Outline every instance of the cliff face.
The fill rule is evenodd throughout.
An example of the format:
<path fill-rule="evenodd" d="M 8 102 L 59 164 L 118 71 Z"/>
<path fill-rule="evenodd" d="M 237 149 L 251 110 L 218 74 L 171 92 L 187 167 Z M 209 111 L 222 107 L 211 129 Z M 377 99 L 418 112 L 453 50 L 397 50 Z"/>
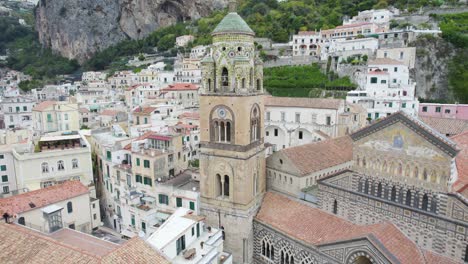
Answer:
<path fill-rule="evenodd" d="M 103 49 L 126 39 L 133 39 L 142 38 L 158 28 L 173 24 L 178 21 L 196 19 L 210 14 L 213 10 L 224 8 L 227 4 L 227 0 L 40 0 L 36 12 L 36 26 L 41 43 L 51 48 L 66 58 L 75 58 L 82 63 L 97 51 Z"/>
<path fill-rule="evenodd" d="M 419 38 L 410 45 L 416 47 L 416 60 L 415 69 L 410 73 L 416 82 L 416 96 L 427 99 L 444 99 L 453 100 L 454 96 L 452 91 L 449 89 L 448 76 L 448 64 L 456 54 L 456 50 L 452 45 L 441 38 L 435 37 L 429 37 L 425 38 Z"/>

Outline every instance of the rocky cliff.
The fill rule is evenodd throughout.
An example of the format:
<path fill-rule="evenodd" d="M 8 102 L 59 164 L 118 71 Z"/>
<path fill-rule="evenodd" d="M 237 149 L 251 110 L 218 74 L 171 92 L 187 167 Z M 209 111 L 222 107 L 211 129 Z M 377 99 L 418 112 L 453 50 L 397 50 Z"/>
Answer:
<path fill-rule="evenodd" d="M 158 28 L 173 24 L 178 21 L 196 19 L 207 15 L 215 9 L 224 8 L 227 4 L 227 0 L 40 0 L 36 12 L 36 26 L 41 43 L 68 58 L 75 58 L 82 62 L 89 58 L 95 52 L 124 40 L 142 38 Z"/>
<path fill-rule="evenodd" d="M 416 59 L 415 68 L 411 73 L 412 78 L 416 81 L 416 95 L 421 98 L 433 100 L 447 100 L 452 101 L 454 97 L 453 91 L 449 90 L 448 75 L 449 71 L 448 66 L 453 57 L 456 56 L 456 49 L 449 43 L 443 39 L 438 37 L 426 36 L 428 37 L 421 37 L 409 45 L 416 47 Z"/>

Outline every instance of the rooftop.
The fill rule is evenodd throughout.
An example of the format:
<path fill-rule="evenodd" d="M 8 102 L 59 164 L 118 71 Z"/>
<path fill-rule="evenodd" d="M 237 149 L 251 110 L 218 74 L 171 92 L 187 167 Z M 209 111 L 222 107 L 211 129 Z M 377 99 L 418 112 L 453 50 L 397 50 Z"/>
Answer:
<path fill-rule="evenodd" d="M 49 236 L 25 227 L 13 224 L 0 223 L 0 239 L 2 242 L 0 245 L 0 263 L 33 263 L 37 264 L 88 263 L 110 263 L 115 264 L 142 263 L 165 264 L 170 263 L 162 254 L 148 245 L 142 240 L 138 238 L 134 238 L 122 245 L 119 245 L 106 241 L 69 229 L 64 229 L 56 232 Z"/>
<path fill-rule="evenodd" d="M 426 254 L 431 255 L 431 259 L 436 259 L 444 262 L 428 262 L 431 263 L 456 263 L 456 262 L 431 252 L 427 252 L 421 249 L 412 241 L 407 237 L 394 225 L 388 222 L 384 222 L 372 225 L 366 225 L 362 226 L 354 224 L 327 212 L 321 210 L 291 199 L 279 194 L 269 192 L 266 194 L 259 212 L 256 217 L 256 220 L 273 228 L 288 236 L 302 241 L 309 245 L 319 246 L 354 239 L 366 239 L 379 249 L 379 251 L 388 258 L 398 260 L 394 262 L 419 264 L 428 263 L 425 259 Z"/>
<path fill-rule="evenodd" d="M 338 109 L 344 104 L 344 100 L 338 99 L 332 99 L 310 98 L 298 98 L 284 97 L 280 97 L 267 96 L 265 99 L 265 106 L 293 107 L 315 108 L 320 109 Z"/>
<path fill-rule="evenodd" d="M 369 67 L 371 65 L 404 65 L 404 63 L 403 62 L 392 59 L 386 58 L 378 58 L 368 62 Z"/>
<path fill-rule="evenodd" d="M 255 35 L 254 31 L 250 28 L 248 24 L 235 12 L 230 12 L 232 13 L 227 14 L 223 19 L 217 26 L 212 33 L 214 35 L 226 33 L 237 34 L 242 34 Z"/>
<path fill-rule="evenodd" d="M 46 101 L 42 102 L 36 105 L 33 109 L 33 111 L 44 111 L 50 107 L 56 104 L 58 102 L 54 101 Z"/>
<path fill-rule="evenodd" d="M 443 135 L 455 135 L 465 132 L 463 131 L 468 131 L 468 120 L 464 120 L 448 118 L 429 117 L 425 117 L 421 116 L 419 118 L 425 123 L 433 128 Z"/>
<path fill-rule="evenodd" d="M 461 134 L 452 137 L 451 139 L 455 141 L 457 145 L 461 150 L 456 157 L 456 165 L 458 174 L 458 178 L 454 184 L 453 183 L 452 189 L 457 192 L 462 193 L 468 199 L 468 131 L 466 131 Z"/>
<path fill-rule="evenodd" d="M 302 176 L 348 162 L 352 160 L 352 139 L 348 136 L 341 137 L 294 147 L 283 149 L 270 156 L 269 159 L 275 159 L 279 157 L 285 157 L 289 163 L 297 169 L 300 176 Z M 278 164 L 276 161 L 271 164 Z"/>
<path fill-rule="evenodd" d="M 172 84 L 161 90 L 166 91 L 181 91 L 194 90 L 194 91 L 199 89 L 200 88 L 196 85 L 191 83 L 176 83 Z"/>
<path fill-rule="evenodd" d="M 58 202 L 89 193 L 89 189 L 79 181 L 67 181 L 62 184 L 56 185 L 49 187 L 16 195 L 1 199 L 0 200 L 0 215 L 3 215 L 5 212 L 11 215 L 25 212 L 50 205 Z"/>

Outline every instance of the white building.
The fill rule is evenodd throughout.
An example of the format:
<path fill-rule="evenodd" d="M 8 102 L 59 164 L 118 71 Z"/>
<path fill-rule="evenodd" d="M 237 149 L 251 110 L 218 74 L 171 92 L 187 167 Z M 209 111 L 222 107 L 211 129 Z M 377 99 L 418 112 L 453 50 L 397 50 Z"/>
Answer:
<path fill-rule="evenodd" d="M 376 10 L 372 9 L 371 10 L 367 10 L 358 12 L 358 15 L 353 17 L 350 19 L 345 19 L 343 22 L 344 25 L 353 24 L 361 22 L 368 22 L 375 23 L 381 25 L 387 26 L 387 28 L 390 21 L 390 20 L 399 15 L 399 10 L 397 9 L 390 10 L 388 9 L 380 9 Z"/>
<path fill-rule="evenodd" d="M 90 190 L 79 181 L 69 181 L 62 184 L 20 194 L 0 199 L 0 211 L 2 215 L 6 213 L 18 224 L 46 233 L 52 233 L 64 227 L 77 230 L 86 233 L 90 233 L 95 228 L 99 227 L 101 222 L 100 218 L 99 201 L 90 194 Z"/>
<path fill-rule="evenodd" d="M 297 35 L 293 35 L 293 38 L 291 43 L 293 51 L 293 56 L 320 56 L 321 52 L 321 48 L 324 43 L 320 32 L 310 31 L 300 31 Z"/>
<path fill-rule="evenodd" d="M 190 83 L 200 84 L 201 80 L 201 71 L 200 62 L 201 62 L 200 58 L 187 58 L 179 56 L 174 65 L 174 69 L 176 80 L 177 82 Z"/>
<path fill-rule="evenodd" d="M 77 133 L 70 133 L 66 134 L 57 133 L 42 136 L 38 142 L 30 142 L 23 144 L 14 146 L 12 153 L 14 160 L 14 168 L 16 175 L 18 189 L 27 188 L 30 190 L 34 190 L 58 184 L 70 180 L 79 180 L 85 185 L 93 189 L 93 176 L 90 145 L 83 136 Z"/>
<path fill-rule="evenodd" d="M 360 104 L 366 108 L 369 119 L 376 119 L 387 116 L 398 111 L 403 111 L 412 116 L 417 115 L 419 102 L 415 96 L 415 83 L 410 79 L 408 67 L 402 62 L 390 59 L 377 59 L 368 63 L 368 70 L 366 74 L 366 83 L 364 91 L 354 91 L 348 92 L 347 98 L 347 102 Z"/>
<path fill-rule="evenodd" d="M 87 72 L 83 72 L 82 77 L 82 82 L 86 82 L 101 81 L 105 81 L 107 76 L 108 75 L 104 72 L 89 71 Z"/>
<path fill-rule="evenodd" d="M 192 48 L 190 54 L 190 58 L 196 58 L 200 59 L 204 57 L 206 55 L 208 48 L 208 46 L 199 45 Z"/>
<path fill-rule="evenodd" d="M 378 39 L 374 38 L 357 38 L 353 39 L 341 39 L 334 41 L 332 41 L 321 50 L 321 60 L 327 60 L 329 56 L 339 57 L 338 61 L 346 60 L 347 57 L 355 55 L 366 55 L 369 57 L 375 57 L 375 52 L 379 49 L 378 43 L 379 43 Z"/>
<path fill-rule="evenodd" d="M 5 128 L 28 128 L 32 127 L 33 123 L 33 109 L 37 103 L 31 98 L 23 96 L 14 97 L 4 98 L 0 104 L 4 116 Z"/>
<path fill-rule="evenodd" d="M 12 145 L 2 145 L 0 148 L 0 198 L 2 195 L 6 195 L 10 193 L 17 193 L 18 189 L 14 163 L 14 158 L 12 154 Z"/>
<path fill-rule="evenodd" d="M 317 141 L 321 141 L 333 137 L 337 137 L 348 134 L 364 126 L 366 118 L 364 108 L 347 105 L 344 100 L 336 99 L 302 98 L 274 97 L 267 97 L 265 100 L 265 141 L 273 145 L 273 151 Z"/>
<path fill-rule="evenodd" d="M 400 47 L 398 48 L 382 48 L 378 50 L 377 51 L 377 58 L 386 58 L 399 61 L 404 63 L 409 69 L 413 69 L 415 67 L 416 53 L 416 47 Z"/>
<path fill-rule="evenodd" d="M 195 37 L 191 35 L 184 35 L 176 38 L 176 46 L 179 47 L 184 47 L 186 46 L 195 39 Z"/>
<path fill-rule="evenodd" d="M 215 263 L 232 264 L 232 257 L 230 254 L 223 252 L 223 231 L 206 225 L 204 222 L 205 218 L 194 214 L 191 210 L 183 208 L 179 208 L 159 229 L 148 238 L 146 242 L 163 253 L 175 264 L 193 263 L 202 264 L 213 264 Z"/>
<path fill-rule="evenodd" d="M 194 84 L 188 83 L 175 83 L 163 89 L 162 88 L 163 94 L 163 98 L 172 100 L 174 104 L 178 104 L 184 107 L 194 107 L 199 105 L 199 99 L 198 94 L 199 86 Z"/>

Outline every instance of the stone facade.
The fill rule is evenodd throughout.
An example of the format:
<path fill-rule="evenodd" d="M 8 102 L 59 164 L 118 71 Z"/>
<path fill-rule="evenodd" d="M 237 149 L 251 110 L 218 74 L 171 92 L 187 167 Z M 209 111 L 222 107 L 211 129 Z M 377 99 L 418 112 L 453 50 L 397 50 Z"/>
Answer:
<path fill-rule="evenodd" d="M 213 32 L 213 43 L 210 53 L 202 61 L 202 85 L 200 99 L 201 151 L 200 160 L 200 190 L 201 200 L 200 213 L 205 216 L 208 225 L 219 227 L 224 230 L 225 238 L 224 246 L 228 252 L 232 253 L 234 263 L 252 263 L 253 234 L 252 227 L 253 219 L 260 205 L 262 196 L 265 191 L 265 149 L 263 141 L 264 128 L 263 77 L 262 63 L 255 52 L 254 41 L 254 33 L 237 13 L 231 12 L 223 20 Z"/>
<path fill-rule="evenodd" d="M 450 192 L 449 187 L 454 181 L 454 157 L 457 153 L 452 142 L 440 137 L 423 126 L 398 113 L 388 118 L 353 135 L 354 145 L 353 149 L 354 161 L 354 169 L 331 176 L 319 181 L 319 208 L 336 214 L 357 224 L 373 224 L 385 221 L 392 222 L 420 247 L 446 256 L 455 260 L 466 259 L 468 218 L 468 203 L 461 195 Z"/>

